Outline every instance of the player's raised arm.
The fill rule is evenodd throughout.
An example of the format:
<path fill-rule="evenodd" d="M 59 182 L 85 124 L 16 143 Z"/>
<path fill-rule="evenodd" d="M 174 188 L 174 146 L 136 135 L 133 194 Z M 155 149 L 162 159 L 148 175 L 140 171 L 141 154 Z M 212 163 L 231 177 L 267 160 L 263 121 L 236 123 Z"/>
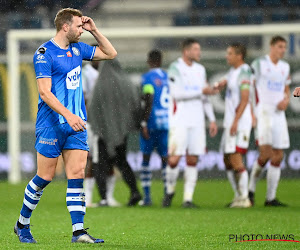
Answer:
<path fill-rule="evenodd" d="M 82 16 L 82 20 L 83 24 L 82 28 L 87 31 L 88 31 L 93 35 L 97 42 L 99 46 L 100 47 L 96 47 L 95 55 L 94 56 L 93 60 L 103 60 L 112 59 L 116 57 L 117 56 L 117 52 L 113 46 L 105 36 L 99 31 L 94 22 L 91 18 L 86 16 Z"/>
<path fill-rule="evenodd" d="M 59 114 L 65 117 L 67 121 L 74 131 L 83 131 L 85 128 L 86 130 L 85 123 L 79 116 L 75 115 L 70 111 L 62 104 L 59 101 L 55 95 L 51 92 L 52 80 L 51 78 L 39 78 L 38 80 L 37 78 L 38 91 L 42 100 L 52 109 Z"/>

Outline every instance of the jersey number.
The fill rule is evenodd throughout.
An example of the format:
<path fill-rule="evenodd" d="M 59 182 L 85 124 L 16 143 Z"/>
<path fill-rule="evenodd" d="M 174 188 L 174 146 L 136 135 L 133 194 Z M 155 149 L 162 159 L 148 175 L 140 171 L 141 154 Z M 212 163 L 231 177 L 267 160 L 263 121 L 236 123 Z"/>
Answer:
<path fill-rule="evenodd" d="M 166 86 L 164 86 L 161 93 L 160 99 L 160 103 L 163 108 L 168 108 L 169 104 L 169 98 L 168 87 Z"/>

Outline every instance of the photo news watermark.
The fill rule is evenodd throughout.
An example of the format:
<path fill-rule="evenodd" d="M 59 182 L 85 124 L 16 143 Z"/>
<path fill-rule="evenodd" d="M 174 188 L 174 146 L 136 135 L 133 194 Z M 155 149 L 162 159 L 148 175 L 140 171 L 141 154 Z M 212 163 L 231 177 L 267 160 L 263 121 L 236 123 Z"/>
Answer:
<path fill-rule="evenodd" d="M 237 243 L 238 242 L 245 242 L 264 241 L 280 241 L 291 242 L 300 243 L 300 241 L 295 240 L 295 238 L 294 234 L 229 234 L 229 242 Z"/>

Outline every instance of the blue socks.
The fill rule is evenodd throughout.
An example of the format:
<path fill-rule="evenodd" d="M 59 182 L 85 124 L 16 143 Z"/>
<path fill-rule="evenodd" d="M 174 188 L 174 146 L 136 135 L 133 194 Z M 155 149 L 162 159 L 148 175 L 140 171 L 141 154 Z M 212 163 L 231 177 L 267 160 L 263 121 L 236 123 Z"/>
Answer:
<path fill-rule="evenodd" d="M 69 179 L 68 181 L 68 185 L 66 197 L 67 207 L 69 211 L 71 216 L 73 232 L 79 230 L 83 230 L 83 223 L 84 217 L 86 210 L 85 200 L 85 196 L 83 188 L 83 180 L 85 179 Z"/>
<path fill-rule="evenodd" d="M 151 182 L 152 174 L 149 168 L 149 162 L 143 161 L 142 164 L 142 168 L 140 174 L 141 183 L 144 193 L 144 202 L 151 202 Z"/>
<path fill-rule="evenodd" d="M 30 219 L 32 212 L 36 207 L 43 193 L 44 188 L 51 182 L 43 179 L 37 175 L 35 175 L 31 181 L 28 184 L 25 190 L 25 192 L 22 209 L 21 210 L 19 220 L 18 220 L 20 224 L 25 225 L 31 224 L 30 223 Z"/>

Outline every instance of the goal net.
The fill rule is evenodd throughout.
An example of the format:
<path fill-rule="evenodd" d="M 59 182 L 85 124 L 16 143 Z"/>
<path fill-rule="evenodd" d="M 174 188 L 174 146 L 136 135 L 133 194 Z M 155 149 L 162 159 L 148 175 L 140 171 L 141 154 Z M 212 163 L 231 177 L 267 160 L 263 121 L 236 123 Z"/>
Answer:
<path fill-rule="evenodd" d="M 155 48 L 160 49 L 164 52 L 163 67 L 165 68 L 180 55 L 179 43 L 183 38 L 192 37 L 199 40 L 202 48 L 202 57 L 201 62 L 206 68 L 209 82 L 213 82 L 228 69 L 225 59 L 225 50 L 228 44 L 234 42 L 241 42 L 247 46 L 249 55 L 247 59 L 248 64 L 254 58 L 267 53 L 270 37 L 278 34 L 286 37 L 289 42 L 286 60 L 290 62 L 292 70 L 293 86 L 300 82 L 300 71 L 297 70 L 300 52 L 299 44 L 300 24 L 265 24 L 263 25 L 216 26 L 170 27 L 119 28 L 104 28 L 100 31 L 109 38 L 118 51 L 118 57 L 123 67 L 128 73 L 133 81 L 139 84 L 140 75 L 147 70 L 146 57 L 149 50 Z M 8 176 L 11 183 L 18 183 L 25 171 L 33 171 L 35 166 L 34 133 L 34 125 L 37 108 L 37 101 L 38 95 L 32 61 L 32 57 L 38 46 L 55 35 L 55 30 L 9 30 L 7 37 L 7 67 L 0 66 L 1 80 L 3 88 L 8 93 L 4 99 L 7 122 L 9 166 L 9 172 Z M 300 169 L 299 159 L 300 153 L 297 149 L 297 137 L 296 132 L 300 127 L 300 121 L 298 117 L 300 106 L 297 99 L 291 97 L 291 104 L 287 113 L 291 136 L 291 149 L 287 155 L 285 162 L 290 171 Z M 200 167 L 204 172 L 209 171 L 215 167 L 220 170 L 224 167 L 218 151 L 219 137 L 212 140 L 208 138 L 207 146 L 213 148 L 200 162 Z M 211 98 L 220 126 L 223 116 L 224 102 L 221 95 Z M 138 170 L 139 161 L 135 153 L 138 149 L 137 142 L 132 142 L 131 150 L 128 155 L 131 166 Z M 82 36 L 82 41 L 89 43 L 94 43 L 93 37 L 86 31 Z M 255 156 L 255 152 L 246 159 L 251 163 Z M 2 125 L 2 132 L 7 129 L 3 121 Z M 154 166 L 158 160 L 154 157 Z M 5 77 L 6 69 L 8 73 L 7 79 Z M 213 176 L 212 171 L 207 176 Z"/>

